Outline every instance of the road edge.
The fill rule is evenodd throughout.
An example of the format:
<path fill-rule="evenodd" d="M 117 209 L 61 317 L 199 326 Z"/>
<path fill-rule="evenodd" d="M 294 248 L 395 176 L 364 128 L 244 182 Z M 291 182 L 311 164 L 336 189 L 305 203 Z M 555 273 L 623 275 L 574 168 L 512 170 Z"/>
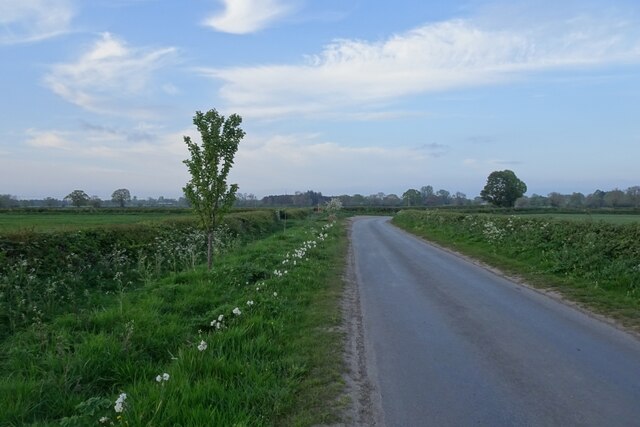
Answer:
<path fill-rule="evenodd" d="M 403 233 L 445 252 L 460 258 L 468 262 L 484 269 L 515 284 L 526 288 L 552 299 L 578 311 L 596 320 L 598 320 L 620 331 L 628 334 L 640 342 L 640 332 L 631 329 L 620 323 L 619 321 L 604 314 L 595 312 L 555 290 L 536 287 L 528 283 L 520 276 L 509 274 L 498 268 L 463 253 L 429 240 L 421 236 L 412 233 L 398 226 L 392 222 L 393 217 L 387 217 L 389 224 Z"/>
<path fill-rule="evenodd" d="M 342 317 L 342 329 L 345 336 L 343 352 L 343 358 L 346 369 L 343 375 L 343 379 L 345 383 L 345 395 L 350 399 L 351 403 L 343 415 L 345 422 L 335 426 L 353 426 L 357 427 L 384 426 L 380 393 L 372 376 L 372 356 L 367 350 L 356 264 L 352 241 L 352 229 L 355 217 L 347 220 L 348 249 L 346 270 L 343 278 L 344 284 L 344 291 L 340 302 Z"/>

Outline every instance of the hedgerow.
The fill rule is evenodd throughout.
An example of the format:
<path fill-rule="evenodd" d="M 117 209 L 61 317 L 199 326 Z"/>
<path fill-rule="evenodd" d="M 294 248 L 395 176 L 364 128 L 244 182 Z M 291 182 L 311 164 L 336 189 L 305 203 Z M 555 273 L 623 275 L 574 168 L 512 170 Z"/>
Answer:
<path fill-rule="evenodd" d="M 206 238 L 192 217 L 176 221 L 103 226 L 69 232 L 65 231 L 39 232 L 28 231 L 0 234 L 0 340 L 27 324 L 44 321 L 72 306 L 79 310 L 94 305 L 106 293 L 121 293 L 170 271 L 175 272 L 191 268 L 202 262 L 206 253 Z M 222 251 L 243 241 L 265 235 L 279 228 L 280 220 L 272 210 L 233 212 L 215 232 L 215 251 Z"/>

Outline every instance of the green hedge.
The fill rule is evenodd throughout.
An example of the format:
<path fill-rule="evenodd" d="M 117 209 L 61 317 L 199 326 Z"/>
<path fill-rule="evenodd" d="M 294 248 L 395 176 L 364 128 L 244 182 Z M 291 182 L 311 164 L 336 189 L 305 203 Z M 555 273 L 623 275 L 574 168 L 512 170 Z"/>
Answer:
<path fill-rule="evenodd" d="M 46 320 L 71 304 L 87 306 L 106 292 L 121 292 L 167 272 L 185 270 L 203 262 L 206 254 L 206 238 L 194 219 L 187 218 L 176 221 L 103 226 L 69 232 L 30 232 L 6 233 L 0 236 L 0 339 L 23 325 Z M 280 229 L 281 221 L 273 210 L 256 210 L 227 214 L 222 226 L 215 234 L 215 249 L 218 253 L 229 246 L 266 235 Z M 296 217 L 303 218 L 308 212 L 297 212 Z"/>

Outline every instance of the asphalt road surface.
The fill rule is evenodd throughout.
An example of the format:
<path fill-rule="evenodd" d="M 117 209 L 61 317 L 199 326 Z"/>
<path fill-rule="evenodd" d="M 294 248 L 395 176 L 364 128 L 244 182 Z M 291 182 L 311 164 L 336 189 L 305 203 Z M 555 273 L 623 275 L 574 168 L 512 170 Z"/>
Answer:
<path fill-rule="evenodd" d="M 547 296 L 509 281 L 463 259 L 428 244 L 392 226 L 385 217 L 357 218 L 352 225 L 353 268 L 360 296 L 368 374 L 377 389 L 384 425 L 394 426 L 640 426 L 640 340 Z"/>

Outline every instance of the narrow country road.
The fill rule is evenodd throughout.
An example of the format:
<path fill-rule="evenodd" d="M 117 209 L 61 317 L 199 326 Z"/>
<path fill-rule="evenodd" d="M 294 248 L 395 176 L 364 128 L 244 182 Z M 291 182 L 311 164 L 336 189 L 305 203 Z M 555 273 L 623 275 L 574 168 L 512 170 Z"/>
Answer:
<path fill-rule="evenodd" d="M 351 231 L 353 272 L 359 295 L 368 378 L 373 383 L 383 422 L 386 426 L 640 426 L 640 341 L 630 335 L 524 286 L 515 284 L 465 260 L 428 244 L 392 226 L 388 218 L 364 217 L 354 220 Z"/>

